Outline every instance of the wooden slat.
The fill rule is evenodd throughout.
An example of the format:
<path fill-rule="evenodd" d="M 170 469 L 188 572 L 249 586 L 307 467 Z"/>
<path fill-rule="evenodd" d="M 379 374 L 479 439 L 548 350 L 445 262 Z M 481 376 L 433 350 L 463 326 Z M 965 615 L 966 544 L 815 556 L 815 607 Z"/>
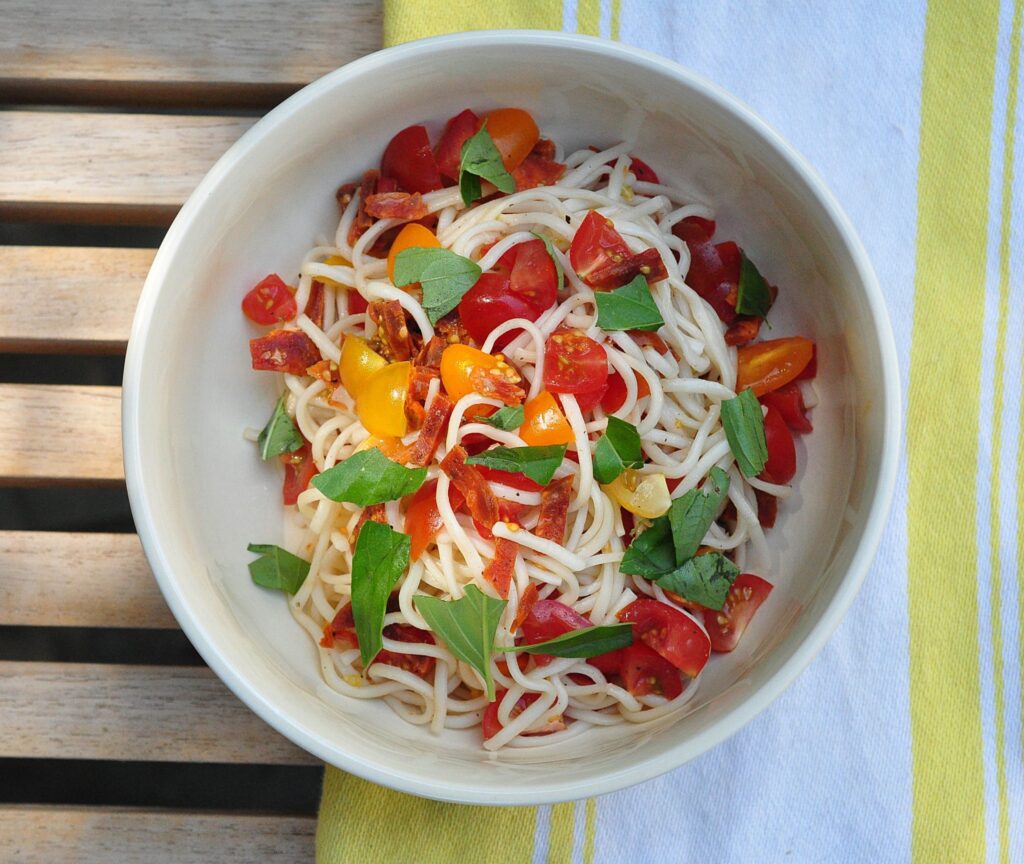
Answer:
<path fill-rule="evenodd" d="M 150 628 L 173 629 L 177 624 L 164 601 L 135 534 L 122 534 L 1 531 L 0 539 L 0 625 Z M 68 603 L 69 591 L 75 599 Z"/>
<path fill-rule="evenodd" d="M 151 224 L 167 224 L 214 161 L 255 121 L 251 118 L 81 112 L 8 111 L 0 113 L 0 218 L 117 221 Z"/>
<path fill-rule="evenodd" d="M 313 861 L 315 821 L 312 817 L 209 813 L 190 813 L 156 810 L 25 805 L 0 805 L 0 859 L 28 864 L 52 864 L 59 861 L 80 864 L 205 864 L 250 864 L 293 864 Z"/>
<path fill-rule="evenodd" d="M 265 764 L 316 764 L 316 760 L 275 732 L 231 694 L 209 669 L 201 667 L 166 667 L 2 661 L 0 665 L 0 716 L 3 720 L 0 748 L 1 757 L 55 758 Z"/>
<path fill-rule="evenodd" d="M 120 387 L 0 384 L 0 482 L 27 484 L 54 482 L 79 483 L 120 481 L 124 478 L 120 437 Z"/>
<path fill-rule="evenodd" d="M 0 351 L 124 353 L 134 311 L 141 288 L 155 252 L 147 249 L 0 246 Z"/>
<path fill-rule="evenodd" d="M 25 98 L 19 91 L 25 87 L 41 89 L 50 83 L 58 96 L 63 82 L 78 83 L 83 88 L 97 87 L 100 99 L 118 93 L 110 85 L 119 83 L 126 94 L 151 98 L 172 97 L 176 88 L 183 88 L 193 104 L 209 84 L 225 92 L 219 101 L 230 100 L 236 91 L 246 94 L 279 93 L 282 87 L 293 89 L 381 46 L 381 0 L 305 0 L 286 4 L 276 0 L 192 0 L 134 0 L 129 4 L 95 0 L 4 0 L 0 42 L 0 91 L 8 98 Z"/>

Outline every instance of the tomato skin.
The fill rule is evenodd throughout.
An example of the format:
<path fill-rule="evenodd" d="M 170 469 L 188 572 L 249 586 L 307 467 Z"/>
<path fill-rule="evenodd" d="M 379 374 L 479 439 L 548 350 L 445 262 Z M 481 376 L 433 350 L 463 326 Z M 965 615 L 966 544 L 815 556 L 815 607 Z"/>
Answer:
<path fill-rule="evenodd" d="M 277 274 L 270 274 L 254 286 L 244 297 L 241 303 L 243 313 L 254 323 L 265 326 L 285 322 L 294 318 L 297 312 L 297 306 L 292 291 Z"/>
<path fill-rule="evenodd" d="M 768 482 L 779 484 L 788 483 L 796 473 L 796 455 L 793 437 L 780 412 L 773 408 L 768 408 L 764 420 L 765 434 L 768 456 L 764 469 L 759 476 Z"/>
<path fill-rule="evenodd" d="M 405 513 L 403 531 L 411 538 L 410 560 L 416 561 L 428 547 L 435 536 L 441 530 L 443 523 L 436 504 L 436 493 L 437 481 L 433 480 L 423 484 L 412 496 Z"/>
<path fill-rule="evenodd" d="M 609 376 L 606 389 L 601 399 L 602 410 L 607 414 L 612 414 L 621 408 L 625 401 L 627 394 L 625 382 L 619 373 L 612 371 Z M 638 373 L 634 373 L 637 384 L 637 400 L 650 395 L 650 389 L 646 379 Z"/>
<path fill-rule="evenodd" d="M 542 240 L 538 239 L 516 245 L 511 251 L 515 252 L 514 264 L 511 268 L 509 284 L 510 289 L 533 306 L 537 313 L 537 317 L 555 304 L 557 297 L 557 269 Z M 507 258 L 508 252 L 499 262 Z"/>
<path fill-rule="evenodd" d="M 656 183 L 660 183 L 658 176 L 654 170 L 645 162 L 638 157 L 631 157 L 631 164 L 630 169 L 638 181 L 643 182 Z"/>
<path fill-rule="evenodd" d="M 591 622 L 566 604 L 554 599 L 539 599 L 533 604 L 530 613 L 522 623 L 520 630 L 525 644 L 535 644 L 549 640 L 573 630 L 591 626 Z M 549 655 L 538 654 L 533 656 L 537 665 L 547 665 L 554 658 Z"/>
<path fill-rule="evenodd" d="M 388 276 L 394 283 L 394 274 L 395 260 L 398 254 L 408 248 L 440 248 L 440 243 L 433 231 L 423 225 L 413 222 L 403 226 L 390 247 L 387 258 L 387 268 Z"/>
<path fill-rule="evenodd" d="M 339 373 L 342 384 L 351 396 L 355 399 L 371 377 L 387 365 L 387 361 L 370 347 L 361 337 L 350 335 L 345 338 L 342 346 L 339 367 Z"/>
<path fill-rule="evenodd" d="M 490 482 L 500 484 L 524 491 L 539 492 L 545 488 L 520 472 L 508 472 L 477 464 L 476 469 Z"/>
<path fill-rule="evenodd" d="M 592 209 L 587 215 L 573 237 L 569 252 L 569 260 L 575 272 L 586 284 L 591 285 L 589 279 L 592 274 L 611 264 L 620 262 L 630 254 L 628 247 L 609 219 L 601 215 Z"/>
<path fill-rule="evenodd" d="M 711 647 L 708 637 L 694 620 L 683 613 L 663 603 L 652 599 L 643 598 L 635 601 L 618 613 L 619 621 L 634 623 L 634 640 L 639 640 L 657 652 L 679 670 L 692 677 L 696 677 L 707 662 Z"/>
<path fill-rule="evenodd" d="M 581 333 L 574 331 L 555 332 L 546 342 L 543 378 L 545 389 L 551 392 L 577 394 L 603 392 L 609 373 L 607 355 L 603 346 Z"/>
<path fill-rule="evenodd" d="M 685 218 L 672 229 L 674 234 L 688 243 L 703 243 L 709 241 L 715 233 L 716 221 L 694 216 Z"/>
<path fill-rule="evenodd" d="M 487 272 L 482 274 L 476 283 L 460 300 L 458 310 L 461 321 L 475 341 L 482 344 L 496 327 L 511 319 L 524 318 L 529 321 L 535 321 L 540 314 L 527 299 L 510 290 L 510 276 L 501 273 Z M 499 350 L 509 343 L 521 331 L 513 330 L 496 339 L 494 348 Z"/>
<path fill-rule="evenodd" d="M 814 356 L 814 342 L 802 337 L 787 337 L 753 344 L 738 348 L 738 366 L 737 393 L 750 387 L 758 397 L 788 384 L 801 374 Z"/>
<path fill-rule="evenodd" d="M 490 112 L 485 119 L 486 128 L 501 156 L 503 164 L 507 171 L 512 172 L 522 163 L 540 138 L 539 130 L 532 116 L 526 110 L 515 108 L 503 108 Z"/>
<path fill-rule="evenodd" d="M 690 266 L 685 276 L 686 283 L 707 302 L 709 303 L 724 323 L 731 324 L 736 316 L 735 304 L 741 264 L 739 247 L 733 241 L 714 245 L 710 241 L 715 229 L 715 222 L 697 217 L 688 217 L 673 227 L 673 233 L 686 242 L 691 256 Z"/>
<path fill-rule="evenodd" d="M 428 675 L 435 665 L 435 658 L 430 656 L 415 654 L 409 654 L 382 649 L 375 658 L 374 663 L 381 663 L 395 666 L 422 677 Z M 409 624 L 397 623 L 384 626 L 383 635 L 387 638 L 402 642 L 434 644 L 434 638 L 431 633 Z"/>
<path fill-rule="evenodd" d="M 308 488 L 310 480 L 319 472 L 312 457 L 309 444 L 305 443 L 300 449 L 290 453 L 281 454 L 279 458 L 285 469 L 285 473 L 282 491 L 283 504 L 288 505 L 294 505 L 299 495 Z"/>
<path fill-rule="evenodd" d="M 762 404 L 777 411 L 782 417 L 788 427 L 794 432 L 807 433 L 813 431 L 812 424 L 807 416 L 802 393 L 798 384 L 792 382 L 763 395 L 759 400 Z"/>
<path fill-rule="evenodd" d="M 810 360 L 804 370 L 793 380 L 810 380 L 815 378 L 817 373 L 817 348 L 815 343 L 812 350 L 812 355 Z"/>
<path fill-rule="evenodd" d="M 728 593 L 722 610 L 704 610 L 704 623 L 710 637 L 712 649 L 717 652 L 728 652 L 733 650 L 739 641 L 751 618 L 773 589 L 772 584 L 754 574 L 744 573 L 736 578 Z"/>
<path fill-rule="evenodd" d="M 436 150 L 436 160 L 439 171 L 442 177 L 453 182 L 458 182 L 461 159 L 461 150 L 463 143 L 476 132 L 480 125 L 480 121 L 477 115 L 469 109 L 465 109 L 457 115 L 451 118 L 448 122 Z"/>
<path fill-rule="evenodd" d="M 431 148 L 426 128 L 421 125 L 414 125 L 402 130 L 395 135 L 384 150 L 381 163 L 381 177 L 394 179 L 403 191 L 425 193 L 442 188 L 442 184 L 438 166 Z"/>
<path fill-rule="evenodd" d="M 617 649 L 610 652 L 587 659 L 587 663 L 593 666 L 603 673 L 606 677 L 620 674 L 623 661 L 625 649 Z"/>
<path fill-rule="evenodd" d="M 569 423 L 553 395 L 543 389 L 538 395 L 524 404 L 524 418 L 519 435 L 528 446 L 570 444 L 576 439 Z"/>
<path fill-rule="evenodd" d="M 620 673 L 627 690 L 635 696 L 640 696 L 657 693 L 670 700 L 680 695 L 683 689 L 679 671 L 674 665 L 644 643 L 635 643 L 622 650 Z"/>
<path fill-rule="evenodd" d="M 368 303 L 365 298 L 354 289 L 348 289 L 347 294 L 347 311 L 349 315 L 366 313 L 368 309 Z"/>
<path fill-rule="evenodd" d="M 379 437 L 401 437 L 406 433 L 408 422 L 404 409 L 412 363 L 407 362 L 391 363 L 370 376 L 355 395 L 357 413 L 360 421 L 370 433 Z"/>
<path fill-rule="evenodd" d="M 482 720 L 482 728 L 483 738 L 486 740 L 492 737 L 504 728 L 500 722 L 498 715 L 499 707 L 507 691 L 501 690 L 496 693 L 495 701 L 491 702 L 485 710 Z M 526 693 L 518 700 L 510 713 L 509 720 L 514 719 L 539 697 L 539 693 Z"/>

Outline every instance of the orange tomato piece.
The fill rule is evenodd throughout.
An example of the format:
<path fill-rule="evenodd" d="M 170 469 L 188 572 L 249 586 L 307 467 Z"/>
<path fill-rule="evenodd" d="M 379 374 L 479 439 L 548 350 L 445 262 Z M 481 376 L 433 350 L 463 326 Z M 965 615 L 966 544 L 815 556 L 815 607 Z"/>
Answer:
<path fill-rule="evenodd" d="M 528 446 L 535 446 L 569 444 L 575 440 L 571 427 L 554 396 L 545 389 L 524 404 L 524 419 L 519 435 Z"/>
<path fill-rule="evenodd" d="M 738 350 L 738 368 L 737 393 L 750 387 L 756 396 L 775 390 L 796 379 L 812 359 L 814 352 L 814 341 L 801 337 L 789 337 L 742 346 Z"/>
<path fill-rule="evenodd" d="M 489 113 L 485 119 L 487 130 L 501 156 L 506 171 L 512 172 L 522 163 L 538 141 L 540 136 L 538 127 L 532 116 L 526 110 L 515 108 L 502 108 Z"/>
<path fill-rule="evenodd" d="M 389 278 L 394 282 L 394 275 L 395 259 L 400 252 L 409 248 L 440 248 L 440 242 L 434 233 L 428 228 L 420 224 L 413 222 L 405 225 L 398 234 L 392 244 L 387 256 L 387 270 Z"/>
<path fill-rule="evenodd" d="M 442 382 L 447 393 L 454 403 L 461 398 L 476 391 L 472 383 L 474 371 L 478 369 L 488 372 L 498 368 L 503 359 L 467 345 L 456 343 L 446 348 L 441 356 L 440 370 Z"/>

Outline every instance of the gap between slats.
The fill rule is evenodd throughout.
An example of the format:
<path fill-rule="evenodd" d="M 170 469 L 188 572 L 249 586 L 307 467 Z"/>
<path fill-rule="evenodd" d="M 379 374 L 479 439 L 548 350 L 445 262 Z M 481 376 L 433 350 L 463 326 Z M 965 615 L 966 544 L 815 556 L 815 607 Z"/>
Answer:
<path fill-rule="evenodd" d="M 209 669 L 200 667 L 157 667 L 102 664 L 73 664 L 1 661 L 0 666 L 0 716 L 4 717 L 0 756 L 16 758 L 65 758 L 149 761 L 315 765 L 316 759 L 272 730 L 229 691 Z"/>
<path fill-rule="evenodd" d="M 204 864 L 229 861 L 292 864 L 313 859 L 315 820 L 309 817 L 236 814 L 228 813 L 203 814 L 162 810 L 19 805 L 0 806 L 0 858 L 28 862 L 74 861 L 78 864 L 122 864 L 157 861 L 167 864 Z"/>

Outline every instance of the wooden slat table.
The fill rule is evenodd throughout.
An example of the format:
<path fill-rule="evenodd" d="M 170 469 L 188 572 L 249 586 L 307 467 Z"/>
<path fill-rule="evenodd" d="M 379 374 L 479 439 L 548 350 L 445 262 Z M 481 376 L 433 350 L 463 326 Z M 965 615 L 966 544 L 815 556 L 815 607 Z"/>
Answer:
<path fill-rule="evenodd" d="M 316 77 L 380 46 L 380 0 L 205 0 L 113 2 L 106 0 L 0 0 L 0 352 L 0 515 L 0 617 L 0 779 L 15 765 L 60 774 L 111 766 L 143 775 L 159 764 L 215 771 L 267 766 L 311 772 L 316 761 L 265 726 L 201 664 L 138 663 L 131 655 L 138 636 L 181 640 L 133 534 L 60 530 L 51 523 L 11 528 L 15 500 L 57 487 L 65 505 L 89 507 L 89 489 L 123 490 L 119 421 L 120 391 L 113 380 L 99 386 L 77 372 L 111 361 L 87 355 L 68 365 L 66 354 L 123 356 L 136 300 L 161 232 L 210 165 L 262 112 Z M 192 794 L 152 807 L 105 788 L 90 802 L 53 789 L 41 801 L 20 796 L 0 780 L 0 860 L 100 862 L 295 862 L 312 859 L 313 813 L 194 806 Z M 120 662 L 95 662 L 75 651 L 57 659 L 24 647 L 67 635 L 103 643 Z M 88 238 L 65 246 L 69 235 Z M 76 369 L 74 381 L 59 377 Z"/>

